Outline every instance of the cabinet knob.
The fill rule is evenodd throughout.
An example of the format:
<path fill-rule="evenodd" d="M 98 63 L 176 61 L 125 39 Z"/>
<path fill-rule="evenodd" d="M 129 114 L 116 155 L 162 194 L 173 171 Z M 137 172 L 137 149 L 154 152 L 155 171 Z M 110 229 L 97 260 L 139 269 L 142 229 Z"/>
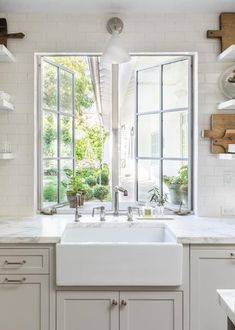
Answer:
<path fill-rule="evenodd" d="M 113 306 L 117 306 L 118 304 L 117 300 L 115 299 L 114 298 L 111 302 L 111 303 Z"/>
<path fill-rule="evenodd" d="M 234 253 L 230 253 L 230 257 L 235 257 L 235 254 Z"/>
<path fill-rule="evenodd" d="M 122 306 L 126 306 L 127 304 L 128 303 L 124 300 L 121 300 L 121 304 Z"/>

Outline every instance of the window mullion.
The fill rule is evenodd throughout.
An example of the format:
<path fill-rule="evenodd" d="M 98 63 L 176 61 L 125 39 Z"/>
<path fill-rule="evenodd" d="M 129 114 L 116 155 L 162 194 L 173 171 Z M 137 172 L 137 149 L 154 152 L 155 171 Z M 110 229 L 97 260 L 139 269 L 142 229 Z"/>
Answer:
<path fill-rule="evenodd" d="M 159 174 L 160 190 L 162 194 L 163 192 L 163 132 L 164 134 L 163 129 L 163 65 L 161 65 L 160 68 L 160 119 L 159 123 L 160 127 L 160 163 Z"/>
<path fill-rule="evenodd" d="M 58 170 L 57 175 L 57 199 L 58 205 L 60 202 L 60 175 L 61 177 L 60 168 L 60 145 L 61 141 L 60 122 L 60 70 L 58 66 L 57 69 L 57 156 L 58 154 L 57 166 Z"/>

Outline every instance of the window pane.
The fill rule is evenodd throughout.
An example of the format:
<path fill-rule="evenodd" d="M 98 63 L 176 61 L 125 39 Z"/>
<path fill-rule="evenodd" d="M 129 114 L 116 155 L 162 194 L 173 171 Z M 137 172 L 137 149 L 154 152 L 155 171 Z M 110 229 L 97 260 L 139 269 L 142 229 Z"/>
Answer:
<path fill-rule="evenodd" d="M 188 207 L 188 162 L 182 161 L 163 161 L 163 171 L 164 175 L 163 178 L 164 186 L 164 190 L 168 195 L 168 201 L 171 207 L 178 206 L 182 201 L 184 207 Z"/>
<path fill-rule="evenodd" d="M 138 160 L 138 201 L 148 201 L 149 197 L 148 191 L 155 185 L 159 186 L 160 185 L 159 178 L 159 161 L 153 160 Z"/>
<path fill-rule="evenodd" d="M 73 174 L 73 160 L 60 160 L 60 202 L 66 202 L 67 200 L 66 193 L 67 189 L 67 185 L 69 181 L 69 179 Z"/>
<path fill-rule="evenodd" d="M 72 113 L 73 105 L 73 83 L 72 74 L 63 70 L 60 70 L 60 111 L 63 112 L 67 112 Z"/>
<path fill-rule="evenodd" d="M 179 112 L 168 112 L 170 113 L 165 112 L 163 115 L 163 153 L 164 157 L 168 157 L 187 158 L 188 156 L 188 111 L 181 111 Z"/>
<path fill-rule="evenodd" d="M 52 158 L 57 157 L 57 115 L 53 113 L 49 112 L 43 111 L 43 130 L 42 134 L 43 146 L 43 158 L 48 157 Z"/>
<path fill-rule="evenodd" d="M 151 115 L 142 115 L 138 116 L 138 157 L 159 157 L 160 151 L 160 145 L 159 120 L 159 116 L 158 114 L 155 114 Z"/>
<path fill-rule="evenodd" d="M 42 95 L 42 103 L 43 109 L 47 109 L 56 111 L 57 109 L 57 69 L 55 66 L 51 65 L 46 62 L 43 62 L 43 74 L 42 72 L 43 78 L 42 76 L 43 81 L 42 90 L 43 88 Z"/>
<path fill-rule="evenodd" d="M 156 68 L 152 68 L 140 71 L 138 71 L 138 105 L 138 112 L 147 112 L 156 111 L 160 109 L 160 72 L 158 67 Z"/>
<path fill-rule="evenodd" d="M 188 68 L 188 60 L 184 60 L 186 61 L 182 61 L 165 65 L 163 67 L 163 109 L 188 108 L 188 79 L 189 75 Z"/>
<path fill-rule="evenodd" d="M 72 157 L 73 155 L 73 125 L 72 118 L 70 117 L 65 116 L 61 116 L 60 123 L 60 149 L 61 157 Z"/>
<path fill-rule="evenodd" d="M 43 161 L 43 207 L 47 207 L 56 203 L 57 203 L 58 194 L 58 190 L 57 173 L 58 175 L 57 161 L 55 160 L 47 160 Z"/>

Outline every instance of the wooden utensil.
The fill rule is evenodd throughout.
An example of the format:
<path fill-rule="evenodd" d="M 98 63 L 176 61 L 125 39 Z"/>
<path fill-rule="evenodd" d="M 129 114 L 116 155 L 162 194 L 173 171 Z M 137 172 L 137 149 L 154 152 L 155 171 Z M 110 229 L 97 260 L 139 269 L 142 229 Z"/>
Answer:
<path fill-rule="evenodd" d="M 207 33 L 207 38 L 220 38 L 221 42 L 221 52 L 233 44 L 235 44 L 235 13 L 221 13 L 219 18 L 220 24 L 220 30 L 208 30 Z"/>
<path fill-rule="evenodd" d="M 16 38 L 20 39 L 24 38 L 25 35 L 22 32 L 18 33 L 8 33 L 7 30 L 7 22 L 5 18 L 0 18 L 0 44 L 3 44 L 6 48 L 7 46 L 7 39 L 10 38 Z"/>
<path fill-rule="evenodd" d="M 212 144 L 211 149 L 212 153 L 227 153 L 228 151 L 228 145 L 231 144 L 235 144 L 235 114 L 215 114 L 211 116 L 211 130 L 204 130 L 202 134 L 202 137 L 207 138 L 211 138 L 212 140 Z"/>

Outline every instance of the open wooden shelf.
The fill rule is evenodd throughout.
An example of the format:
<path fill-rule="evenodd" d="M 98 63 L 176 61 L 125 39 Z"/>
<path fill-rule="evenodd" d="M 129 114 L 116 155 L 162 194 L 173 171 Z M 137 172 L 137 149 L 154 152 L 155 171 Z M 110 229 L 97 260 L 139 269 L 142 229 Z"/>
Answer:
<path fill-rule="evenodd" d="M 3 45 L 0 45 L 0 62 L 15 62 L 15 58 L 11 52 Z"/>
<path fill-rule="evenodd" d="M 14 154 L 12 153 L 0 153 L 0 160 L 7 160 L 14 159 Z"/>
<path fill-rule="evenodd" d="M 230 99 L 232 100 L 225 101 L 218 104 L 218 110 L 235 110 L 235 99 Z"/>
<path fill-rule="evenodd" d="M 14 108 L 13 104 L 5 100 L 0 100 L 0 110 L 13 111 L 14 109 Z"/>
<path fill-rule="evenodd" d="M 235 45 L 231 45 L 231 46 L 224 50 L 218 57 L 218 61 L 221 62 L 235 62 Z"/>

